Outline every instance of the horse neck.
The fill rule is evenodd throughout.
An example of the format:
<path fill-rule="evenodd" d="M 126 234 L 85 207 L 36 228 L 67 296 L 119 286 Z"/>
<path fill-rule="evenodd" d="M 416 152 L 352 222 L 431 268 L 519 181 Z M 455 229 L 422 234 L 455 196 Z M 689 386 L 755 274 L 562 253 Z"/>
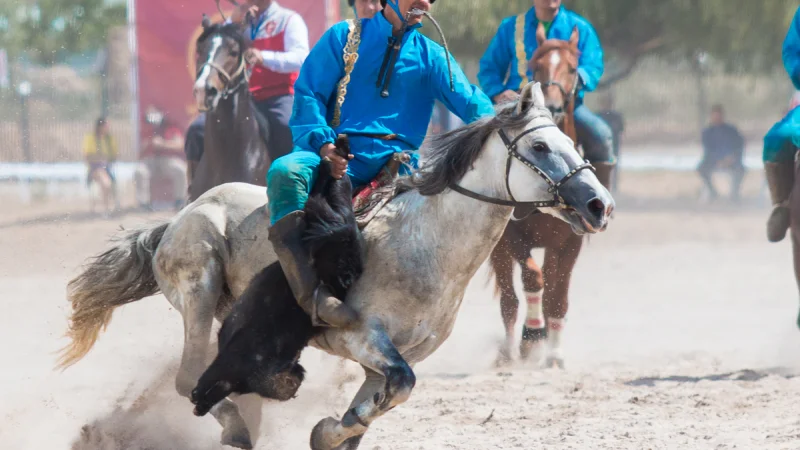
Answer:
<path fill-rule="evenodd" d="M 232 177 L 237 181 L 251 182 L 252 174 L 258 167 L 261 156 L 260 151 L 261 140 L 249 91 L 245 88 L 241 88 L 225 99 L 221 99 L 216 108 L 207 114 L 205 138 L 206 142 L 203 159 L 214 165 L 214 170 L 223 176 Z"/>
<path fill-rule="evenodd" d="M 400 234 L 411 237 L 408 241 L 418 246 L 423 253 L 431 254 L 432 259 L 439 267 L 438 275 L 441 279 L 469 281 L 489 255 L 499 240 L 511 216 L 512 208 L 483 202 L 448 189 L 440 194 L 426 197 L 422 196 L 408 208 L 412 217 L 407 217 L 402 221 Z M 472 169 L 457 183 L 462 187 L 477 193 L 495 198 L 506 198 L 504 152 L 491 152 L 485 147 Z M 487 145 L 503 145 L 496 134 L 487 140 Z"/>

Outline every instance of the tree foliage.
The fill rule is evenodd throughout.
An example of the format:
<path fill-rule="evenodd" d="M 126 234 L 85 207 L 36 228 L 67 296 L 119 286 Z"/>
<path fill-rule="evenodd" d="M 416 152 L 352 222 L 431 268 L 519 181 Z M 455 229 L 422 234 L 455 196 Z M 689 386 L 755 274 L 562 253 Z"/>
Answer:
<path fill-rule="evenodd" d="M 703 52 L 730 69 L 749 70 L 770 70 L 780 63 L 781 44 L 793 15 L 800 2 L 796 0 L 564 0 L 565 6 L 587 18 L 596 28 L 609 59 L 616 60 L 619 66 L 634 63 L 641 56 L 653 53 L 672 58 L 689 59 L 699 52 Z M 442 26 L 452 50 L 458 57 L 477 58 L 484 52 L 503 18 L 524 12 L 532 6 L 532 0 L 441 0 L 432 8 L 432 12 Z M 436 39 L 435 31 L 428 29 L 429 34 Z"/>
<path fill-rule="evenodd" d="M 125 4 L 109 6 L 102 0 L 38 0 L 34 2 L 22 2 L 18 0 L 0 0 L 0 47 L 6 48 L 12 56 L 26 55 L 35 62 L 47 65 L 52 65 L 65 55 L 100 49 L 105 45 L 108 31 L 111 27 L 124 24 L 126 19 Z"/>

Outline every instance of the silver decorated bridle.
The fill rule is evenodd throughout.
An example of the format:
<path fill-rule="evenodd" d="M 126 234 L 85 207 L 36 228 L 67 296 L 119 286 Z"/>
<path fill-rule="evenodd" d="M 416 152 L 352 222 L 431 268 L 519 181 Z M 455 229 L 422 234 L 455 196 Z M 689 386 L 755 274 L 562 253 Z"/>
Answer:
<path fill-rule="evenodd" d="M 493 198 L 468 190 L 456 184 L 450 185 L 451 189 L 463 195 L 483 202 L 505 206 L 531 208 L 564 207 L 566 203 L 559 193 L 559 189 L 567 182 L 583 170 L 587 169 L 594 170 L 594 168 L 588 161 L 574 168 L 557 182 L 518 151 L 518 143 L 524 136 L 544 128 L 558 127 L 554 124 L 544 124 L 526 130 L 511 140 L 503 129 L 499 130 L 499 134 L 506 147 L 508 154 L 506 165 L 505 183 L 508 196 L 512 200 Z M 512 159 L 516 159 L 540 176 L 549 186 L 548 192 L 554 196 L 551 200 L 539 201 L 517 201 L 512 194 L 510 187 L 510 174 Z"/>

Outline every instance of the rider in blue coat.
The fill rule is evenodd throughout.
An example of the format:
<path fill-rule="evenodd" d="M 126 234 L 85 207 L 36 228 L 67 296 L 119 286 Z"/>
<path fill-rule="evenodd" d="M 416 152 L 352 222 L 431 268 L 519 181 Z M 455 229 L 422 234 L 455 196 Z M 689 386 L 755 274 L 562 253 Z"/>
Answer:
<path fill-rule="evenodd" d="M 790 224 L 790 216 L 788 206 L 788 200 L 794 184 L 794 158 L 796 150 L 800 145 L 800 108 L 794 108 L 780 121 L 773 126 L 764 137 L 763 159 L 769 188 L 773 205 L 773 209 L 767 223 L 767 232 L 768 240 L 772 242 L 779 242 L 784 238 Z M 796 89 L 800 89 L 800 7 L 796 12 L 783 45 L 782 55 L 784 67 Z"/>
<path fill-rule="evenodd" d="M 310 52 L 296 81 L 293 113 L 290 121 L 295 147 L 293 152 L 273 162 L 267 176 L 267 189 L 271 222 L 269 237 L 297 301 L 318 325 L 344 326 L 355 319 L 355 315 L 319 283 L 301 239 L 305 223 L 303 208 L 316 178 L 321 159 L 330 160 L 334 177 L 340 178 L 347 172 L 355 188 L 366 184 L 375 178 L 395 153 L 417 150 L 423 142 L 436 99 L 467 123 L 495 114 L 491 101 L 481 90 L 472 85 L 459 67 L 442 46 L 416 31 L 421 25 L 421 16 L 407 14 L 412 5 L 423 10 L 430 7 L 428 0 L 387 0 L 382 0 L 383 11 L 371 18 L 339 23 L 328 30 Z M 352 154 L 346 159 L 336 155 L 334 144 L 339 133 L 348 135 Z M 448 69 L 448 57 L 451 61 L 452 75 Z"/>
<path fill-rule="evenodd" d="M 604 70 L 603 51 L 596 33 L 591 24 L 581 16 L 561 6 L 561 0 L 533 0 L 534 6 L 522 15 L 504 19 L 481 60 L 478 78 L 481 88 L 496 104 L 515 98 L 520 88 L 533 79 L 533 74 L 527 68 L 525 80 L 520 77 L 517 44 L 524 46 L 526 59 L 530 60 L 538 46 L 536 31 L 540 22 L 544 25 L 547 39 L 569 40 L 574 27 L 578 28 L 580 57 L 578 68 L 579 84 L 575 101 L 574 114 L 578 136 L 587 157 L 597 169 L 597 177 L 607 188 L 616 162 L 613 150 L 613 132 L 607 123 L 583 104 L 584 92 L 591 92 L 596 88 Z M 517 23 L 524 23 L 523 42 L 517 42 Z"/>

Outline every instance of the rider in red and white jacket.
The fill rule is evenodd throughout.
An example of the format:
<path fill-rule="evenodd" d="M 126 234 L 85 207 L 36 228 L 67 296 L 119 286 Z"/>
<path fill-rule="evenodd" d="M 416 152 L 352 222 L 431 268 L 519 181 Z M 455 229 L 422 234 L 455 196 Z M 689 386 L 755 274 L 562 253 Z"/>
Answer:
<path fill-rule="evenodd" d="M 236 8 L 229 21 L 248 24 L 244 31 L 252 42 L 251 48 L 245 53 L 246 61 L 253 66 L 249 86 L 257 108 L 269 122 L 269 140 L 267 144 L 271 155 L 282 156 L 291 152 L 293 145 L 292 134 L 288 124 L 292 111 L 294 95 L 294 84 L 300 69 L 309 52 L 308 30 L 303 18 L 296 12 L 282 6 L 273 0 L 248 0 Z M 185 153 L 190 165 L 190 179 L 193 168 L 202 156 L 204 118 L 202 114 L 190 125 L 187 135 Z"/>

